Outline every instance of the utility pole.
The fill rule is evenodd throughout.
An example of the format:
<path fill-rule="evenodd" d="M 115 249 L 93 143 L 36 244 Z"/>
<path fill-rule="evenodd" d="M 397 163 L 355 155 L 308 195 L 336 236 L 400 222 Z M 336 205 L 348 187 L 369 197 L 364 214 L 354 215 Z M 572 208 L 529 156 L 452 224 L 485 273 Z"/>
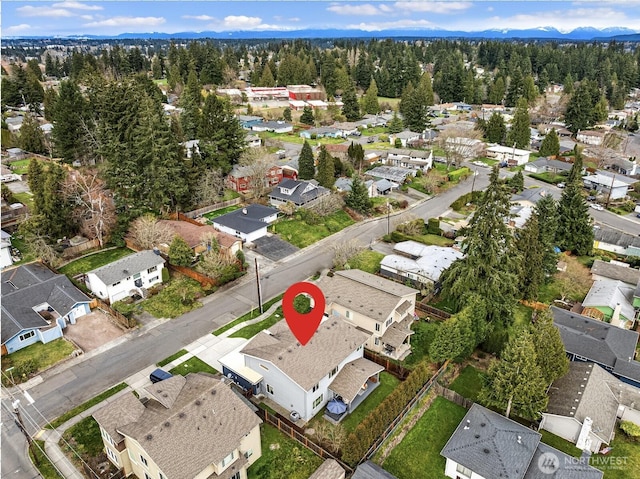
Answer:
<path fill-rule="evenodd" d="M 609 192 L 608 193 L 606 204 L 606 206 L 604 206 L 608 209 L 611 196 L 614 185 L 616 175 L 614 172 L 612 179 Z"/>
<path fill-rule="evenodd" d="M 390 204 L 388 200 L 387 201 L 387 235 L 391 234 L 390 233 Z"/>
<path fill-rule="evenodd" d="M 258 260 L 255 258 L 256 279 L 257 283 L 257 287 L 258 301 L 259 308 L 261 315 L 264 311 L 263 310 L 262 297 L 261 286 L 259 274 Z"/>

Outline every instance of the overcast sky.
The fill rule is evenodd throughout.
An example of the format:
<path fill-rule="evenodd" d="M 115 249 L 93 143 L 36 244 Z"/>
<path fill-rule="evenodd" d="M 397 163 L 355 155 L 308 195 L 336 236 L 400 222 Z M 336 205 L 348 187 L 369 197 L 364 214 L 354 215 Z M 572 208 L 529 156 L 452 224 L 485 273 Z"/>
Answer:
<path fill-rule="evenodd" d="M 523 29 L 552 26 L 564 32 L 580 27 L 626 27 L 640 32 L 640 0 L 522 1 L 448 1 L 436 2 L 428 0 L 399 1 L 377 0 L 334 1 L 213 1 L 201 0 L 176 2 L 159 0 L 131 1 L 48 1 L 2 0 L 2 37 L 28 35 L 47 36 L 77 34 L 114 35 L 130 32 L 159 32 L 172 33 L 186 31 L 286 30 L 340 28 L 374 31 L 394 28 L 432 28 L 450 30 L 478 31 L 490 29 Z"/>

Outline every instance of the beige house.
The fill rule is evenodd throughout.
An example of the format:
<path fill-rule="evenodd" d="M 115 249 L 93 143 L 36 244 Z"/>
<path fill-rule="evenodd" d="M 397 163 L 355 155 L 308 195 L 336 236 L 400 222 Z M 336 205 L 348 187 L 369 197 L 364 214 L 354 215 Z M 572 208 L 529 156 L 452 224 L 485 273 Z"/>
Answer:
<path fill-rule="evenodd" d="M 337 271 L 333 277 L 324 276 L 318 283 L 326 298 L 325 313 L 330 316 L 341 316 L 360 329 L 368 332 L 370 336 L 365 345 L 370 350 L 384 354 L 396 359 L 403 359 L 411 352 L 410 337 L 413 332 L 410 327 L 414 319 L 417 290 L 363 271 L 355 270 Z"/>
<path fill-rule="evenodd" d="M 185 377 L 175 376 L 147 387 L 148 401 L 140 400 L 131 393 L 126 393 L 92 415 L 99 425 L 105 449 L 110 461 L 123 470 L 126 476 L 133 475 L 141 479 L 246 479 L 248 467 L 261 456 L 260 428 L 261 420 L 242 399 L 220 380 L 208 374 L 192 373 Z"/>

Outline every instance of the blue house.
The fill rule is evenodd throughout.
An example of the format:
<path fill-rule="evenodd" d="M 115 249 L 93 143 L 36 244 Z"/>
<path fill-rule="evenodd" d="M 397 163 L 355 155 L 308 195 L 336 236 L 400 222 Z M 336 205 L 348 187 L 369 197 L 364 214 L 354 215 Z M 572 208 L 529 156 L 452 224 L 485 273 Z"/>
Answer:
<path fill-rule="evenodd" d="M 78 318 L 90 312 L 90 298 L 75 287 L 65 275 L 56 274 L 40 263 L 30 263 L 3 272 L 1 276 L 1 320 L 2 354 L 8 354 L 38 342 L 47 343 L 63 336 L 62 330 L 69 324 L 75 324 Z"/>
<path fill-rule="evenodd" d="M 243 129 L 250 130 L 255 126 L 263 122 L 263 118 L 258 116 L 244 115 L 239 115 L 238 120 L 243 128 Z"/>

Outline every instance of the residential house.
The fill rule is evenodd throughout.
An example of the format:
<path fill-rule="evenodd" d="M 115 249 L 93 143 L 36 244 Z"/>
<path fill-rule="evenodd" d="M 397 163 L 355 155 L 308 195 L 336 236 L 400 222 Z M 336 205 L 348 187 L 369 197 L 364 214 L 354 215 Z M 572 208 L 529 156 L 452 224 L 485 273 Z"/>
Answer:
<path fill-rule="evenodd" d="M 3 227 L 7 227 L 16 225 L 26 218 L 29 211 L 27 206 L 19 202 L 8 204 L 3 198 L 0 203 L 0 212 L 1 210 L 0 222 Z"/>
<path fill-rule="evenodd" d="M 308 479 L 345 479 L 346 472 L 335 459 L 326 459 L 314 472 Z"/>
<path fill-rule="evenodd" d="M 268 196 L 270 204 L 277 207 L 291 202 L 297 207 L 307 206 L 312 204 L 321 198 L 330 194 L 330 190 L 319 185 L 312 181 L 306 181 L 289 179 L 285 179 L 278 185 L 274 189 Z"/>
<path fill-rule="evenodd" d="M 406 148 L 408 144 L 409 144 L 420 139 L 421 135 L 420 133 L 414 132 L 407 130 L 401 132 L 392 134 L 389 135 L 389 142 L 392 146 L 396 144 L 396 140 L 400 140 L 400 142 L 403 148 Z"/>
<path fill-rule="evenodd" d="M 414 169 L 418 170 L 427 171 L 433 167 L 433 151 L 420 150 L 400 149 L 393 148 L 387 151 L 387 165 L 392 166 Z"/>
<path fill-rule="evenodd" d="M 158 220 L 159 224 L 172 230 L 176 235 L 181 237 L 189 246 L 192 250 L 195 257 L 210 250 L 212 246 L 211 240 L 214 239 L 221 251 L 230 257 L 234 257 L 238 251 L 242 251 L 242 242 L 239 238 L 215 229 L 212 225 L 197 224 L 186 221 L 172 220 Z M 170 245 L 158 245 L 159 249 L 168 254 Z"/>
<path fill-rule="evenodd" d="M 578 131 L 576 138 L 578 142 L 584 143 L 589 145 L 598 146 L 602 144 L 604 140 L 605 135 L 605 131 L 591 130 L 586 131 Z"/>
<path fill-rule="evenodd" d="M 629 264 L 616 261 L 606 261 L 595 259 L 591 268 L 591 274 L 594 281 L 607 279 L 621 282 L 631 286 L 636 286 L 640 280 L 640 270 L 635 268 L 631 268 Z"/>
<path fill-rule="evenodd" d="M 151 287 L 162 282 L 162 270 L 166 261 L 160 255 L 151 250 L 143 250 L 115 261 L 106 265 L 88 272 L 85 278 L 85 285 L 97 296 L 112 303 L 137 294 L 146 298 L 146 290 Z"/>
<path fill-rule="evenodd" d="M 359 135 L 360 133 L 358 126 L 359 126 L 357 122 L 335 122 L 332 127 L 337 129 L 341 132 L 341 136 L 346 138 L 351 135 Z"/>
<path fill-rule="evenodd" d="M 240 384 L 253 383 L 253 392 L 264 395 L 271 401 L 288 411 L 297 413 L 304 422 L 310 420 L 331 400 L 342 401 L 347 407 L 346 412 L 334 419 L 338 420 L 351 412 L 379 385 L 379 374 L 384 368 L 364 358 L 364 347 L 369 335 L 340 317 L 336 316 L 323 319 L 311 340 L 303 347 L 294 337 L 285 320 L 281 320 L 267 330 L 262 331 L 255 336 L 238 352 L 240 359 L 229 360 L 227 356 L 220 359 L 224 375 Z M 251 378 L 243 376 L 247 368 L 251 373 Z"/>
<path fill-rule="evenodd" d="M 516 203 L 523 206 L 535 207 L 540 200 L 546 196 L 550 194 L 545 187 L 541 188 L 531 187 L 533 188 L 528 188 L 519 193 L 512 195 L 510 199 L 511 203 Z"/>
<path fill-rule="evenodd" d="M 126 476 L 132 475 L 140 479 L 195 478 L 246 479 L 248 467 L 261 457 L 260 418 L 254 413 L 254 409 L 219 378 L 203 373 L 191 373 L 185 377 L 177 375 L 146 387 L 144 400 L 138 399 L 131 391 L 119 396 L 92 415 L 99 425 L 104 448 L 110 461 L 122 470 Z"/>
<path fill-rule="evenodd" d="M 381 161 L 381 156 L 379 153 L 375 152 L 370 152 L 365 154 L 363 163 L 369 166 L 373 164 Z"/>
<path fill-rule="evenodd" d="M 199 142 L 198 138 L 193 140 L 189 140 L 185 142 L 181 143 L 181 145 L 184 149 L 185 155 L 187 159 L 191 159 L 192 158 L 194 153 L 199 154 L 200 154 L 199 146 Z"/>
<path fill-rule="evenodd" d="M 286 164 L 282 165 L 283 173 L 283 180 L 288 179 L 297 180 L 299 172 L 298 170 L 299 154 L 298 156 L 292 157 Z"/>
<path fill-rule="evenodd" d="M 4 230 L 0 230 L 0 269 L 3 269 L 13 264 L 13 260 L 11 252 L 11 235 Z"/>
<path fill-rule="evenodd" d="M 244 242 L 251 242 L 256 239 L 267 235 L 267 227 L 277 219 L 278 210 L 273 208 L 257 204 L 251 204 L 242 208 L 217 217 L 212 220 L 214 228 L 231 235 L 239 238 Z"/>
<path fill-rule="evenodd" d="M 640 257 L 640 237 L 607 227 L 601 226 L 594 229 L 594 249 L 599 249 L 612 252 L 618 254 L 627 256 Z"/>
<path fill-rule="evenodd" d="M 388 180 L 398 184 L 403 184 L 408 176 L 416 176 L 416 170 L 412 169 L 393 166 L 378 166 L 366 171 L 366 175 L 376 178 Z"/>
<path fill-rule="evenodd" d="M 362 119 L 357 122 L 357 123 L 365 128 L 381 126 L 386 127 L 389 120 L 393 117 L 385 114 L 365 114 Z"/>
<path fill-rule="evenodd" d="M 333 277 L 325 276 L 318 281 L 318 285 L 324 293 L 326 302 L 325 313 L 332 317 L 344 317 L 352 324 L 369 335 L 365 345 L 370 350 L 387 355 L 396 359 L 402 359 L 411 353 L 410 337 L 413 333 L 410 327 L 415 318 L 415 303 L 418 290 L 360 270 L 353 269 L 336 272 Z"/>
<path fill-rule="evenodd" d="M 630 183 L 614 176 L 603 175 L 599 170 L 595 174 L 584 176 L 583 179 L 584 186 L 587 188 L 596 190 L 598 194 L 604 195 L 612 200 L 623 199 L 627 196 L 630 185 Z"/>
<path fill-rule="evenodd" d="M 255 124 L 251 127 L 251 130 L 259 132 L 267 131 L 279 134 L 289 133 L 293 131 L 293 125 L 289 123 L 282 121 L 262 121 L 262 122 Z"/>
<path fill-rule="evenodd" d="M 460 251 L 447 247 L 429 246 L 413 241 L 398 242 L 394 247 L 394 254 L 387 255 L 381 260 L 380 275 L 402 282 L 408 281 L 419 288 L 424 286 L 437 284 L 443 271 L 447 269 L 454 262 L 464 256 Z"/>
<path fill-rule="evenodd" d="M 509 217 L 505 219 L 505 221 L 509 227 L 514 228 L 520 229 L 524 227 L 529 218 L 533 215 L 534 207 L 518 204 L 512 204 L 509 213 Z"/>
<path fill-rule="evenodd" d="M 351 192 L 353 179 L 351 178 L 342 177 L 337 179 L 334 185 L 338 192 Z M 368 195 L 370 198 L 378 196 L 378 192 L 374 180 L 368 180 L 364 183 L 367 189 Z"/>
<path fill-rule="evenodd" d="M 549 402 L 546 410 L 543 414 L 539 428 L 550 432 L 574 444 L 581 450 L 597 453 L 605 446 L 610 444 L 614 437 L 616 421 L 621 417 L 640 425 L 640 389 L 621 382 L 612 375 L 593 362 L 572 362 L 566 375 L 556 380 L 549 389 Z"/>
<path fill-rule="evenodd" d="M 253 126 L 261 124 L 263 122 L 263 118 L 258 116 L 246 115 L 238 115 L 238 119 L 243 129 L 250 130 L 254 127 Z"/>
<path fill-rule="evenodd" d="M 319 127 L 315 128 L 309 128 L 311 129 L 301 131 L 300 134 L 301 137 L 307 139 L 328 137 L 329 138 L 338 138 L 343 137 L 342 133 L 339 129 L 332 127 Z"/>
<path fill-rule="evenodd" d="M 616 156 L 611 162 L 611 169 L 616 172 L 622 175 L 629 176 L 634 176 L 640 174 L 640 168 L 636 160 L 632 160 L 632 159 L 621 156 Z"/>
<path fill-rule="evenodd" d="M 69 324 L 75 324 L 78 318 L 90 312 L 90 299 L 73 285 L 65 275 L 54 273 L 40 263 L 29 263 L 1 272 L 1 324 L 2 354 L 11 353 L 37 342 L 47 343 L 63 336 L 62 330 Z"/>
<path fill-rule="evenodd" d="M 253 178 L 256 171 L 250 166 L 243 166 L 235 165 L 225 179 L 226 187 L 242 194 L 249 193 L 253 188 L 257 180 Z M 283 178 L 283 169 L 281 166 L 273 165 L 264 172 L 264 177 L 262 181 L 265 188 L 270 188 L 281 182 Z"/>
<path fill-rule="evenodd" d="M 381 467 L 369 460 L 368 460 L 358 465 L 351 479 L 397 479 L 395 476 L 386 471 Z"/>
<path fill-rule="evenodd" d="M 7 152 L 9 159 L 9 160 L 13 160 L 17 161 L 18 160 L 25 159 L 27 156 L 27 152 L 17 147 L 12 147 L 14 148 L 9 148 L 8 147 Z"/>
<path fill-rule="evenodd" d="M 23 123 L 24 117 L 20 115 L 12 117 L 5 118 L 5 122 L 8 130 L 13 133 L 19 131 Z"/>
<path fill-rule="evenodd" d="M 542 157 L 532 162 L 526 163 L 524 167 L 524 171 L 539 174 L 547 172 L 557 174 L 568 173 L 572 167 L 572 163 L 559 160 Z"/>
<path fill-rule="evenodd" d="M 516 479 L 541 479 L 547 477 L 558 479 L 601 479 L 604 473 L 592 467 L 585 461 L 578 461 L 562 452 L 541 442 L 541 434 L 529 428 L 477 404 L 473 404 L 440 453 L 446 458 L 444 475 L 453 479 L 488 479 L 493 478 Z"/>
<path fill-rule="evenodd" d="M 245 89 L 245 92 L 248 97 L 250 101 L 273 100 L 287 100 L 289 97 L 289 93 L 286 87 L 249 87 Z"/>
<path fill-rule="evenodd" d="M 307 106 L 311 106 L 306 102 L 301 100 L 289 100 L 289 105 L 290 109 L 295 111 L 302 110 Z"/>
<path fill-rule="evenodd" d="M 262 145 L 260 137 L 256 135 L 251 134 L 247 134 L 245 137 L 245 142 L 248 148 L 258 148 Z"/>
<path fill-rule="evenodd" d="M 529 160 L 530 151 L 516 148 L 514 147 L 508 147 L 500 145 L 495 145 L 486 148 L 486 153 L 487 157 L 498 160 L 501 163 L 507 163 L 508 166 L 518 166 L 525 165 Z"/>
<path fill-rule="evenodd" d="M 554 318 L 554 324 L 559 330 L 567 355 L 571 361 L 587 361 L 596 363 L 622 381 L 640 388 L 640 362 L 634 360 L 638 338 L 637 332 L 619 328 L 604 322 L 600 321 L 552 306 L 551 311 Z"/>
<path fill-rule="evenodd" d="M 399 188 L 400 184 L 392 182 L 386 179 L 380 179 L 374 183 L 378 195 L 382 195 L 384 196 L 388 194 L 395 189 Z"/>
<path fill-rule="evenodd" d="M 305 102 L 294 101 L 297 103 L 307 103 L 305 104 L 311 106 L 313 110 L 327 110 L 329 105 L 328 103 L 322 100 L 309 100 Z M 295 102 L 290 100 L 290 104 Z"/>
<path fill-rule="evenodd" d="M 631 286 L 616 280 L 603 279 L 594 281 L 582 304 L 585 309 L 581 314 L 609 322 L 615 326 L 630 329 L 633 325 L 635 320 L 636 312 L 633 305 L 635 286 Z"/>

